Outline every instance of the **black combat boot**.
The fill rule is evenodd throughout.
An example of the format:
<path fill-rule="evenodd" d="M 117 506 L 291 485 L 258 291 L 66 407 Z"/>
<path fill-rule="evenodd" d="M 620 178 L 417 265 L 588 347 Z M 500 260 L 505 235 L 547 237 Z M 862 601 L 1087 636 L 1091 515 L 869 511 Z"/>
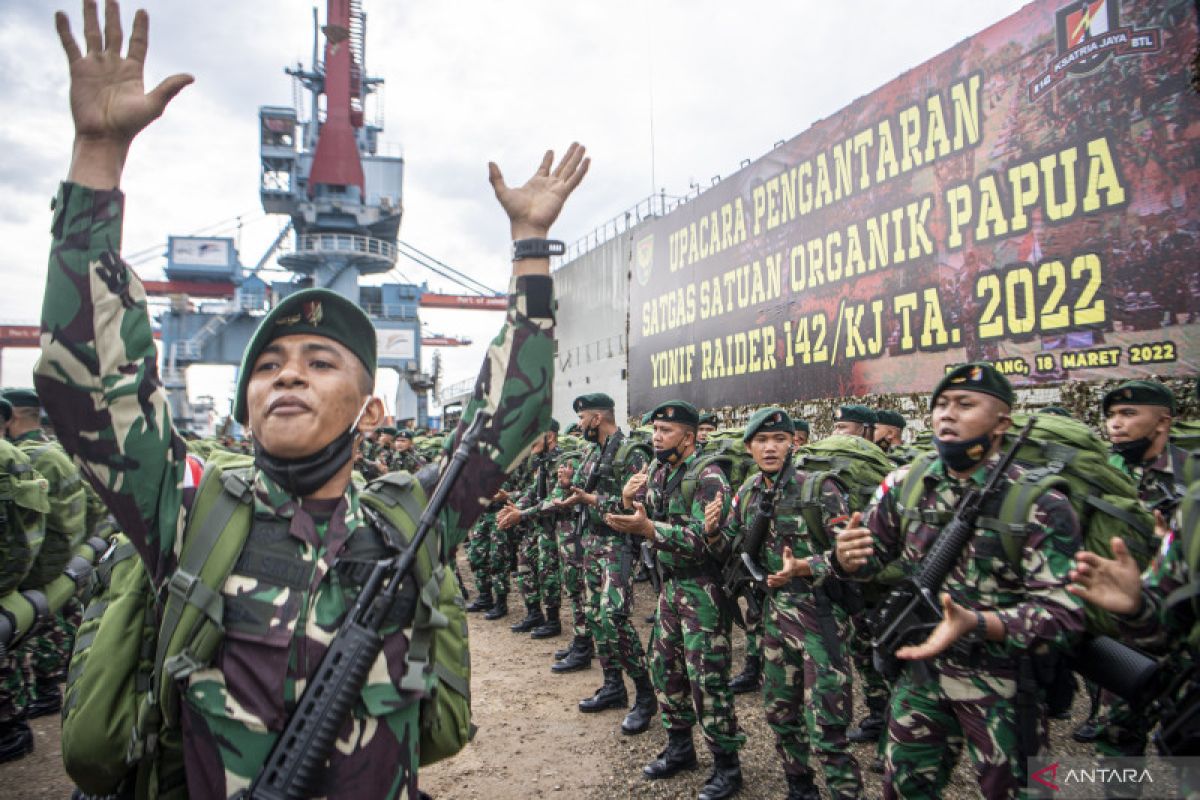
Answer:
<path fill-rule="evenodd" d="M 643 733 L 647 730 L 657 708 L 657 699 L 652 685 L 648 675 L 634 679 L 636 691 L 633 708 L 629 711 L 621 725 L 621 729 L 624 734 L 631 735 Z"/>
<path fill-rule="evenodd" d="M 698 766 L 691 728 L 680 730 L 668 729 L 668 742 L 666 748 L 659 753 L 657 758 L 644 767 L 643 773 L 646 778 L 653 780 L 669 778 L 684 770 L 695 770 Z"/>
<path fill-rule="evenodd" d="M 1072 733 L 1072 737 L 1076 742 L 1085 743 L 1093 742 L 1098 738 L 1100 731 L 1100 726 L 1098 720 L 1093 717 L 1086 720 L 1077 727 Z"/>
<path fill-rule="evenodd" d="M 546 611 L 546 615 L 544 623 L 532 630 L 531 635 L 531 639 L 541 639 L 557 637 L 561 634 L 560 607 L 556 606 L 547 606 Z"/>
<path fill-rule="evenodd" d="M 32 752 L 34 748 L 34 738 L 31 730 L 25 718 L 19 718 L 0 724 L 0 763 L 16 760 Z"/>
<path fill-rule="evenodd" d="M 698 800 L 724 800 L 738 793 L 742 785 L 742 777 L 738 752 L 722 752 L 714 756 L 714 767 L 705 784 L 698 796 Z"/>
<path fill-rule="evenodd" d="M 527 633 L 543 625 L 546 621 L 541 608 L 540 603 L 526 603 L 527 612 L 525 618 L 518 622 L 510 626 L 510 631 L 517 633 Z"/>
<path fill-rule="evenodd" d="M 629 701 L 621 670 L 614 668 L 604 670 L 605 681 L 592 697 L 578 702 L 580 711 L 586 713 L 593 713 L 605 710 L 618 708 L 623 709 L 628 707 Z"/>
<path fill-rule="evenodd" d="M 762 684 L 762 662 L 760 656 L 747 656 L 744 670 L 730 681 L 729 687 L 733 694 L 740 694 L 752 692 L 759 690 Z"/>
<path fill-rule="evenodd" d="M 810 771 L 798 776 L 787 775 L 788 793 L 785 800 L 820 800 L 821 795 L 813 780 L 813 775 Z"/>
<path fill-rule="evenodd" d="M 868 715 L 862 719 L 857 727 L 850 729 L 847 733 L 848 740 L 853 743 L 862 743 L 877 742 L 883 734 L 886 726 L 886 714 L 883 702 L 879 702 L 880 698 L 873 702 L 868 702 Z"/>
<path fill-rule="evenodd" d="M 490 611 L 494 604 L 494 600 L 490 592 L 479 594 L 473 602 L 466 606 L 466 611 L 471 613 Z"/>
<path fill-rule="evenodd" d="M 590 668 L 594 651 L 593 642 L 590 637 L 575 637 L 572 646 L 564 657 L 551 666 L 551 671 L 558 674 L 566 673 Z"/>
<path fill-rule="evenodd" d="M 572 651 L 575 648 L 581 637 L 573 637 L 571 641 L 567 646 L 554 651 L 553 657 L 556 662 L 565 659 Z"/>
<path fill-rule="evenodd" d="M 498 597 L 491 608 L 487 612 L 484 616 L 484 620 L 495 620 L 503 618 L 508 615 L 507 597 Z"/>
<path fill-rule="evenodd" d="M 26 719 L 32 719 L 61 712 L 62 701 L 61 692 L 57 684 L 37 684 L 37 697 L 26 706 Z"/>

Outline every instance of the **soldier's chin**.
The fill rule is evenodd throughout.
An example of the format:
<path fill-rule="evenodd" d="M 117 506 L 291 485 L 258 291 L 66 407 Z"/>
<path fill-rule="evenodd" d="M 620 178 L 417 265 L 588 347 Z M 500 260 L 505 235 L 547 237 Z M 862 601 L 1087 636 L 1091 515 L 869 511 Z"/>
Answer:
<path fill-rule="evenodd" d="M 282 421 L 277 420 L 263 426 L 261 431 L 256 432 L 256 439 L 267 452 L 278 458 L 298 458 L 311 455 L 330 443 L 334 437 L 310 424 L 298 424 L 299 421 Z"/>

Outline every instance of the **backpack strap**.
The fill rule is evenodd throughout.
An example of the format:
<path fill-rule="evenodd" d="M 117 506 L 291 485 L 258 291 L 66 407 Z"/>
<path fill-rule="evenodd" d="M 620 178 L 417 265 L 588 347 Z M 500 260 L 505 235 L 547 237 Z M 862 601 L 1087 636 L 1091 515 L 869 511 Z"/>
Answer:
<path fill-rule="evenodd" d="M 1055 472 L 1043 468 L 1026 471 L 1006 488 L 995 516 L 981 516 L 976 523 L 978 527 L 998 533 L 1006 559 L 1013 570 L 1021 573 L 1021 550 L 1028 535 L 1028 519 L 1037 500 L 1048 491 L 1057 489 L 1065 494 L 1069 492 L 1069 483 Z"/>
<path fill-rule="evenodd" d="M 1200 484 L 1193 482 L 1180 506 L 1179 541 L 1174 545 L 1180 549 L 1181 556 L 1190 578 L 1189 582 L 1177 588 L 1163 600 L 1163 609 L 1168 614 L 1179 613 L 1175 610 L 1186 604 L 1190 604 L 1193 621 L 1193 632 L 1190 640 L 1200 636 L 1200 587 L 1200 536 L 1197 531 L 1200 526 Z"/>
<path fill-rule="evenodd" d="M 952 517 L 952 512 L 940 511 L 920 508 L 920 500 L 924 493 L 924 479 L 937 455 L 931 453 L 924 453 L 913 462 L 905 476 L 894 490 L 897 494 L 897 512 L 900 518 L 902 534 L 906 535 L 913 524 L 926 524 L 943 527 Z"/>
<path fill-rule="evenodd" d="M 201 626 L 207 624 L 215 627 L 219 636 L 222 631 L 223 603 L 220 591 L 229 570 L 210 586 L 201 577 L 201 573 L 226 529 L 238 537 L 234 555 L 229 564 L 230 570 L 249 532 L 249 525 L 231 526 L 235 514 L 241 509 L 251 510 L 253 506 L 251 467 L 223 471 L 213 468 L 204 473 L 197 495 L 197 504 L 206 492 L 215 490 L 209 486 L 218 474 L 221 484 L 210 509 L 194 528 L 188 526 L 181 549 L 178 567 L 165 586 L 166 596 L 162 622 L 159 631 L 154 670 L 155 680 L 159 681 L 164 671 L 174 682 L 207 665 L 196 656 L 194 649 Z M 178 653 L 168 656 L 168 650 L 188 607 L 197 609 L 200 613 L 187 637 L 185 646 Z"/>
<path fill-rule="evenodd" d="M 849 493 L 845 483 L 832 471 L 808 473 L 801 487 L 799 502 L 800 513 L 810 537 L 821 551 L 829 550 L 830 543 L 824 531 L 823 508 L 820 496 L 820 488 L 825 480 L 833 480 L 843 491 Z"/>

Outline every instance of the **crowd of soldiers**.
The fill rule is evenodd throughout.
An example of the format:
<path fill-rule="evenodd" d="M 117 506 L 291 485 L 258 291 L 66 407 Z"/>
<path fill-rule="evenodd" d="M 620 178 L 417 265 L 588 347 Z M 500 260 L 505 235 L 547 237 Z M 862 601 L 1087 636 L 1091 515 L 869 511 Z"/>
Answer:
<path fill-rule="evenodd" d="M 906 418 L 897 411 L 845 404 L 834 412 L 833 435 L 869 441 L 894 467 L 860 511 L 854 511 L 854 488 L 828 474 L 807 472 L 792 461 L 810 442 L 811 426 L 778 407 L 759 408 L 738 432 L 758 470 L 736 487 L 716 462 L 692 471 L 719 421 L 683 401 L 662 402 L 625 433 L 616 422 L 613 398 L 599 392 L 574 399 L 578 420 L 562 437 L 556 422 L 534 447 L 532 457 L 496 495 L 470 535 L 468 554 L 477 590 L 468 610 L 495 621 L 507 616 L 510 575 L 514 574 L 526 614 L 510 630 L 538 639 L 559 636 L 562 596 L 570 600 L 571 643 L 554 654 L 553 674 L 587 669 L 598 656 L 604 681 L 579 711 L 625 710 L 622 733 L 643 733 L 657 711 L 668 736 L 666 748 L 642 770 L 647 779 L 664 779 L 698 766 L 692 731 L 698 722 L 714 766 L 699 800 L 732 797 L 742 784 L 738 753 L 744 742 L 731 695 L 760 690 L 791 798 L 817 798 L 813 755 L 833 798 L 861 797 L 863 782 L 850 742 L 878 743 L 870 768 L 883 773 L 886 797 L 940 797 L 964 747 L 986 798 L 1015 797 L 1027 784 L 1027 759 L 1039 750 L 1017 745 L 1024 719 L 1018 719 L 1017 654 L 1039 650 L 1069 656 L 1083 635 L 1085 602 L 1123 611 L 1107 593 L 1122 569 L 1128 586 L 1129 558 L 1118 545 L 1114 560 L 1082 550 L 1080 522 L 1064 494 L 1051 488 L 1031 500 L 1016 571 L 1008 565 L 984 522 L 945 581 L 941 622 L 927 639 L 896 652 L 903 669 L 884 677 L 872 656 L 873 623 L 886 594 L 876 579 L 889 570 L 912 575 L 968 489 L 979 487 L 1001 460 L 1004 435 L 1011 427 L 1015 393 L 1006 378 L 986 363 L 963 365 L 947 373 L 932 391 L 930 435 L 905 441 Z M 1161 639 L 1164 596 L 1189 581 L 1178 552 L 1188 452 L 1169 440 L 1176 400 L 1165 384 L 1130 380 L 1104 396 L 1102 406 L 1112 465 L 1136 481 L 1140 503 L 1158 513 L 1162 551 L 1145 577 L 1145 595 L 1122 620 L 1143 644 L 1149 627 Z M 1073 734 L 1105 756 L 1143 756 L 1155 718 L 1090 683 L 1091 715 Z M 769 514 L 758 552 L 760 609 L 729 595 L 728 565 L 739 558 L 761 513 Z M 632 623 L 632 583 L 651 569 L 657 596 L 652 632 L 644 646 Z M 735 619 L 745 630 L 745 669 L 731 676 L 731 631 Z M 1044 755 L 1049 694 L 1060 689 L 1045 686 L 1033 728 Z M 868 712 L 855 726 L 851 716 L 854 674 Z M 1017 485 L 1027 469 L 1010 463 L 999 480 L 1002 491 Z M 652 454 L 629 443 L 640 433 L 651 438 Z M 915 491 L 905 482 L 916 462 L 922 464 Z M 1037 413 L 1069 417 L 1067 410 L 1051 405 Z M 631 708 L 625 676 L 636 690 Z"/>

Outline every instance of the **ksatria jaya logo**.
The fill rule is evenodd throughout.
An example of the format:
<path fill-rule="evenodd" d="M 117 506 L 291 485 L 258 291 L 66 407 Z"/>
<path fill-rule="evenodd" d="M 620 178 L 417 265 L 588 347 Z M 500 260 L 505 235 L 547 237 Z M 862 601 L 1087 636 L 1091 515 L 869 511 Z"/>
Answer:
<path fill-rule="evenodd" d="M 1030 776 L 1031 780 L 1054 791 L 1059 791 L 1060 787 L 1054 782 L 1057 779 L 1058 761 L 1035 772 Z"/>
<path fill-rule="evenodd" d="M 1075 0 L 1056 12 L 1056 32 L 1057 54 L 1051 66 L 1029 85 L 1029 100 L 1037 100 L 1070 75 L 1083 75 L 1095 70 L 1113 56 L 1122 56 L 1157 52 L 1161 46 L 1161 28 L 1138 30 L 1120 25 L 1120 0 Z"/>
<path fill-rule="evenodd" d="M 638 241 L 636 248 L 636 258 L 635 271 L 640 285 L 647 286 L 653 265 L 654 249 L 654 235 L 650 234 Z"/>

